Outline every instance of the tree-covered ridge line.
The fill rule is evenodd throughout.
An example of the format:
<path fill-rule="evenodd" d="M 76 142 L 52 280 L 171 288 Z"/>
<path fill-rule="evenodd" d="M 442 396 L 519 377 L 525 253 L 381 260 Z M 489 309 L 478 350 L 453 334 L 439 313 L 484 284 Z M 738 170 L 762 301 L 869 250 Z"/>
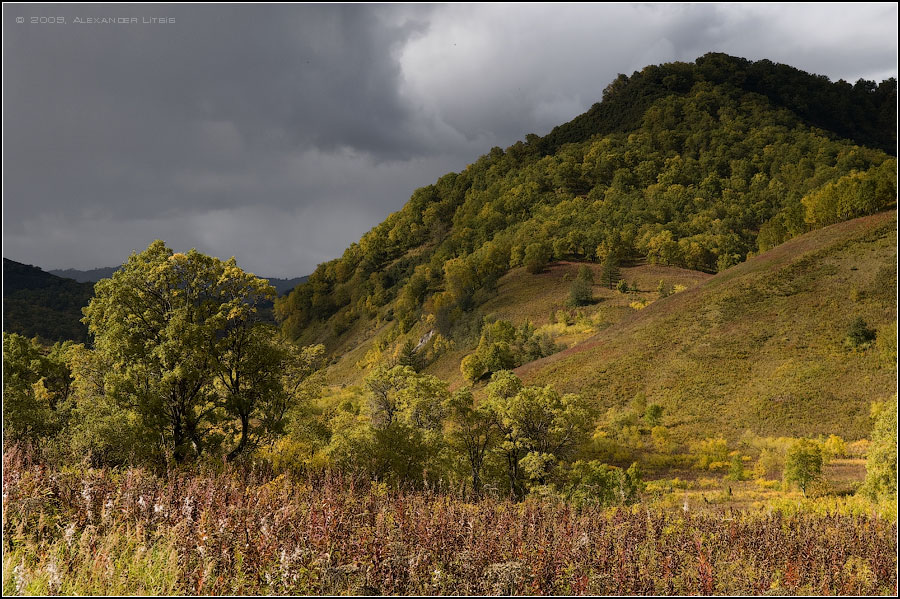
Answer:
<path fill-rule="evenodd" d="M 896 161 L 880 150 L 855 145 L 834 132 L 809 127 L 797 113 L 733 82 L 743 80 L 756 91 L 770 82 L 780 98 L 794 70 L 762 61 L 747 66 L 753 77 L 741 75 L 740 60 L 710 54 L 693 64 L 677 63 L 648 68 L 630 78 L 620 77 L 607 91 L 610 110 L 634 95 L 651 98 L 646 105 L 628 99 L 620 107 L 641 108 L 639 117 L 620 129 L 577 125 L 550 135 L 571 143 L 546 142 L 535 135 L 504 150 L 494 148 L 460 173 L 446 174 L 434 184 L 416 190 L 407 204 L 348 248 L 341 258 L 320 265 L 306 283 L 278 301 L 276 312 L 287 335 L 296 338 L 314 321 L 330 320 L 337 336 L 361 318 L 396 318 L 406 331 L 422 316 L 431 318 L 444 335 L 462 315 L 487 299 L 500 276 L 520 264 L 539 271 L 548 260 L 574 259 L 602 262 L 611 251 L 625 260 L 639 260 L 715 272 L 811 229 L 881 210 L 896 201 Z M 880 98 L 896 97 L 894 80 L 873 89 L 863 84 L 850 90 Z M 889 118 L 873 108 L 857 127 L 871 130 L 870 120 Z M 656 93 L 655 81 L 668 82 L 678 93 Z M 812 77 L 838 93 L 845 87 Z M 825 100 L 814 111 L 828 108 Z"/>
<path fill-rule="evenodd" d="M 708 53 L 692 63 L 676 62 L 647 67 L 628 76 L 621 74 L 604 91 L 602 102 L 595 103 L 588 111 L 565 124 L 556 127 L 537 142 L 543 155 L 553 154 L 566 143 L 581 142 L 595 135 L 626 132 L 639 127 L 645 110 L 661 97 L 688 93 L 696 82 L 705 81 L 767 96 L 773 106 L 788 109 L 809 125 L 826 130 L 861 145 L 881 149 L 896 156 L 896 79 L 891 78 L 880 83 L 861 79 L 852 85 L 844 80 L 831 82 L 828 77 L 808 73 L 797 68 L 767 60 L 753 61 L 720 53 Z"/>
<path fill-rule="evenodd" d="M 77 282 L 71 279 L 58 277 L 43 271 L 37 267 L 23 264 L 3 258 L 3 309 L 4 331 L 16 333 L 30 337 L 36 336 L 48 342 L 68 340 L 83 342 L 87 340 L 87 327 L 80 322 L 82 308 L 87 305 L 93 293 L 93 284 Z"/>

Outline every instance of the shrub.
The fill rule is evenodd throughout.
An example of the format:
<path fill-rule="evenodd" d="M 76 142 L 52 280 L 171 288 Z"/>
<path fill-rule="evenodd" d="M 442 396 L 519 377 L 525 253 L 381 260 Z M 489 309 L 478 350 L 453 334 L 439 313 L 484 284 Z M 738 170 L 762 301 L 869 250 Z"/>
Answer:
<path fill-rule="evenodd" d="M 583 306 L 589 304 L 593 301 L 592 289 L 590 283 L 578 277 L 570 286 L 570 294 L 569 303 L 574 306 Z"/>
<path fill-rule="evenodd" d="M 730 464 L 728 453 L 727 441 L 723 438 L 707 438 L 694 444 L 694 453 L 697 458 L 697 467 L 704 469 L 713 469 Z"/>
<path fill-rule="evenodd" d="M 532 274 L 536 274 L 542 272 L 548 264 L 551 257 L 550 247 L 543 243 L 532 243 L 526 247 L 524 259 L 524 264 L 527 271 Z"/>
<path fill-rule="evenodd" d="M 728 480 L 739 481 L 746 480 L 747 477 L 744 466 L 744 460 L 742 455 L 738 452 L 732 452 L 729 471 L 726 477 Z"/>
<path fill-rule="evenodd" d="M 662 280 L 660 280 L 657 287 L 657 292 L 660 298 L 665 298 L 672 294 L 672 289 Z"/>
<path fill-rule="evenodd" d="M 851 324 L 848 329 L 847 338 L 847 343 L 854 348 L 868 345 L 868 344 L 876 339 L 876 331 L 868 327 L 865 321 L 862 317 L 857 317 Z"/>

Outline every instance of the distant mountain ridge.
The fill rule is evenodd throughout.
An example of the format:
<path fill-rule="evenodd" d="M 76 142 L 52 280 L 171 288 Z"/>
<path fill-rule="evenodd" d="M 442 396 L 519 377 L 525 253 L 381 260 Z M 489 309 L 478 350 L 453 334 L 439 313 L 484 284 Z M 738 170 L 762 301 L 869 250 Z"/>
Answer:
<path fill-rule="evenodd" d="M 112 275 L 119 267 L 104 267 L 85 270 L 71 269 L 56 269 L 44 271 L 50 274 L 60 277 L 69 278 L 81 283 L 94 283 L 102 279 L 111 277 Z M 306 282 L 308 276 L 289 278 L 264 277 L 274 286 L 278 295 L 282 295 L 290 291 L 299 284 Z"/>
<path fill-rule="evenodd" d="M 112 275 L 119 267 L 105 267 L 86 270 L 71 269 L 55 269 L 44 271 L 50 274 L 60 277 L 69 278 L 82 283 L 94 283 L 102 279 L 111 277 Z"/>

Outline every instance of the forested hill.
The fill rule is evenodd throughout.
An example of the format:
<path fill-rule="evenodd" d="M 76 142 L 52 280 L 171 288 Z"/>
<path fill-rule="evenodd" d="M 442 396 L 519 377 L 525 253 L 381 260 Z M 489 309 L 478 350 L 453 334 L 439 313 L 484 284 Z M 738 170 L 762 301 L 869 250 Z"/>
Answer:
<path fill-rule="evenodd" d="M 418 324 L 452 340 L 471 333 L 478 307 L 493 296 L 498 279 L 510 269 L 524 265 L 536 273 L 553 260 L 645 262 L 716 273 L 809 230 L 876 212 L 896 203 L 896 160 L 883 150 L 896 151 L 896 80 L 846 84 L 766 61 L 753 62 L 720 54 L 709 54 L 693 62 L 650 66 L 629 77 L 620 76 L 605 91 L 603 102 L 542 138 L 532 135 L 504 150 L 495 147 L 461 172 L 446 174 L 433 184 L 414 191 L 408 203 L 349 247 L 339 259 L 320 265 L 307 282 L 277 302 L 276 311 L 288 336 L 336 347 L 344 333 L 395 320 L 403 335 Z"/>
<path fill-rule="evenodd" d="M 693 63 L 674 63 L 648 67 L 630 77 L 621 74 L 604 90 L 603 101 L 594 105 L 585 113 L 554 129 L 538 143 L 542 154 L 552 154 L 564 144 L 584 141 L 594 135 L 629 131 L 640 127 L 644 112 L 658 99 L 667 96 L 688 94 L 697 82 L 705 81 L 763 95 L 776 107 L 786 108 L 807 124 L 832 132 L 857 144 L 881 149 L 896 156 L 897 81 L 893 77 L 879 84 L 861 79 L 852 85 L 845 81 L 831 82 L 827 77 L 811 74 L 787 65 L 775 63 L 768 60 L 752 61 L 719 53 L 709 53 Z"/>
<path fill-rule="evenodd" d="M 3 258 L 3 311 L 4 331 L 31 337 L 37 336 L 48 342 L 68 340 L 87 341 L 87 327 L 80 322 L 82 315 L 81 310 L 88 302 L 93 294 L 93 284 L 55 276 L 44 271 L 37 267 L 23 264 Z"/>

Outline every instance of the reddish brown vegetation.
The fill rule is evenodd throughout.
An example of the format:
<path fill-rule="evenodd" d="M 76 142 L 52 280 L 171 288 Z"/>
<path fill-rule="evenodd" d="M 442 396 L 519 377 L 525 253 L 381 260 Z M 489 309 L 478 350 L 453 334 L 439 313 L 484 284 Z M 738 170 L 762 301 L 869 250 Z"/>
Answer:
<path fill-rule="evenodd" d="M 564 503 L 531 499 L 518 503 L 488 499 L 469 504 L 454 496 L 426 492 L 406 493 L 338 477 L 300 481 L 232 468 L 220 473 L 171 473 L 163 478 L 141 470 L 115 471 L 53 472 L 13 449 L 3 456 L 4 555 L 23 551 L 36 566 L 47 553 L 65 556 L 60 567 L 63 580 L 82 569 L 81 559 L 117 559 L 93 554 L 109 535 L 127 535 L 131 551 L 144 551 L 163 542 L 175 547 L 179 593 L 314 594 L 360 592 L 394 594 L 703 594 L 766 593 L 863 594 L 896 592 L 896 524 L 884 520 L 841 516 L 721 515 L 652 511 L 645 507 L 577 510 Z"/>

